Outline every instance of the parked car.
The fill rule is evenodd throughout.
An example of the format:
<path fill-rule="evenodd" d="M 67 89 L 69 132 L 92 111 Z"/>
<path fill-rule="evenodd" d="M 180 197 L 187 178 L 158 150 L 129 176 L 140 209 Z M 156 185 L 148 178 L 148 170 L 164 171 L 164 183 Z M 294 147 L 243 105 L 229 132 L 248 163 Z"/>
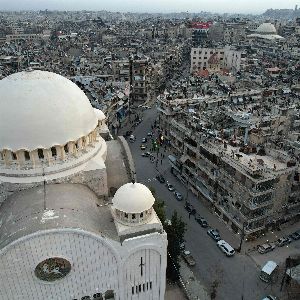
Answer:
<path fill-rule="evenodd" d="M 196 213 L 196 209 L 192 206 L 194 205 L 189 204 L 191 203 L 186 202 L 184 208 L 185 206 L 185 208 L 190 214 L 195 215 Z"/>
<path fill-rule="evenodd" d="M 178 201 L 182 201 L 183 197 L 179 192 L 175 191 L 174 194 L 176 198 Z"/>
<path fill-rule="evenodd" d="M 142 138 L 142 143 L 146 143 L 147 142 L 147 138 Z"/>
<path fill-rule="evenodd" d="M 134 135 L 130 135 L 129 140 L 131 143 L 135 142 L 136 139 Z"/>
<path fill-rule="evenodd" d="M 233 247 L 229 245 L 226 241 L 222 240 L 219 240 L 217 243 L 217 245 L 222 251 L 223 252 L 227 255 L 225 256 L 233 256 L 235 253 L 235 251 Z"/>
<path fill-rule="evenodd" d="M 211 237 L 216 241 L 222 240 L 221 239 L 221 238 L 218 230 L 216 229 L 209 229 L 207 232 L 207 234 Z"/>
<path fill-rule="evenodd" d="M 257 249 L 259 253 L 263 254 L 266 253 L 267 253 L 274 250 L 275 248 L 275 244 L 273 243 L 266 243 L 262 245 L 259 245 Z"/>
<path fill-rule="evenodd" d="M 146 145 L 145 144 L 141 144 L 140 148 L 142 149 L 140 150 L 145 150 L 146 149 Z"/>
<path fill-rule="evenodd" d="M 165 183 L 165 178 L 160 174 L 159 173 L 156 177 L 157 180 L 161 183 Z"/>
<path fill-rule="evenodd" d="M 149 157 L 150 156 L 150 152 L 143 152 L 142 155 L 144 157 Z"/>
<path fill-rule="evenodd" d="M 185 260 L 189 266 L 194 266 L 196 263 L 193 257 L 190 252 L 190 251 L 185 250 L 182 252 L 182 256 Z"/>
<path fill-rule="evenodd" d="M 278 241 L 277 239 L 275 243 L 278 247 L 282 247 L 290 243 L 291 243 L 292 240 L 290 238 L 286 237 L 283 237 L 279 238 Z"/>
<path fill-rule="evenodd" d="M 195 215 L 195 219 L 203 228 L 207 228 L 208 226 L 208 224 L 206 220 L 198 214 Z"/>
<path fill-rule="evenodd" d="M 131 135 L 132 135 L 133 131 L 126 131 L 125 136 L 128 137 Z"/>
<path fill-rule="evenodd" d="M 294 240 L 299 240 L 300 238 L 300 230 L 296 231 L 289 236 Z"/>
<path fill-rule="evenodd" d="M 171 192 L 175 190 L 174 186 L 171 184 L 167 182 L 166 185 L 169 191 L 171 191 Z"/>
<path fill-rule="evenodd" d="M 265 297 L 261 300 L 277 300 L 277 298 L 275 296 L 269 295 Z"/>
<path fill-rule="evenodd" d="M 148 132 L 147 135 L 148 137 L 152 137 L 153 136 L 152 132 Z"/>

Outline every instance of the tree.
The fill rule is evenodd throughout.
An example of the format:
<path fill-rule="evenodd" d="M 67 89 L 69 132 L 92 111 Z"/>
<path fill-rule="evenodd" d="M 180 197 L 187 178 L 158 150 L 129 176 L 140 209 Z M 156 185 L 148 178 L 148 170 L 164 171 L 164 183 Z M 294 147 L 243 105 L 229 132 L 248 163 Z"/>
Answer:
<path fill-rule="evenodd" d="M 156 198 L 156 194 L 154 188 L 150 187 L 151 192 L 156 199 L 154 204 L 153 207 L 163 226 L 167 234 L 168 238 L 168 245 L 167 252 L 168 250 L 167 265 L 167 278 L 173 281 L 178 280 L 179 276 L 179 270 L 180 268 L 179 263 L 179 259 L 181 250 L 180 249 L 180 245 L 184 240 L 184 235 L 186 231 L 186 223 L 183 222 L 181 217 L 177 215 L 179 214 L 175 210 L 170 220 L 166 220 L 165 206 L 165 202 L 157 198 Z"/>
<path fill-rule="evenodd" d="M 167 276 L 170 280 L 174 281 L 178 280 L 179 276 L 179 272 L 180 267 L 179 263 L 180 251 L 181 253 L 180 245 L 184 240 L 184 236 L 186 229 L 186 223 L 183 222 L 181 217 L 178 216 L 177 211 L 174 211 L 172 216 L 170 222 L 166 223 L 165 227 L 168 237 L 168 254 L 167 272 Z"/>

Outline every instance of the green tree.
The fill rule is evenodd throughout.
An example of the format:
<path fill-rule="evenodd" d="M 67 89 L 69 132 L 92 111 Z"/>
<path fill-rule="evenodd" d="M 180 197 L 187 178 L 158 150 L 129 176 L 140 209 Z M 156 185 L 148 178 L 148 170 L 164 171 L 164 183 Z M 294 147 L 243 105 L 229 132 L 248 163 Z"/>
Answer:
<path fill-rule="evenodd" d="M 177 215 L 179 214 L 175 210 L 172 215 L 170 220 L 167 220 L 166 216 L 165 207 L 165 203 L 161 200 L 156 197 L 155 189 L 152 187 L 150 187 L 151 192 L 156 199 L 153 207 L 163 226 L 167 234 L 168 238 L 168 245 L 167 252 L 168 250 L 167 265 L 167 278 L 173 281 L 178 280 L 180 266 L 179 264 L 180 252 L 181 252 L 180 248 L 180 244 L 184 241 L 184 237 L 186 230 L 186 223 L 183 222 L 181 217 Z"/>

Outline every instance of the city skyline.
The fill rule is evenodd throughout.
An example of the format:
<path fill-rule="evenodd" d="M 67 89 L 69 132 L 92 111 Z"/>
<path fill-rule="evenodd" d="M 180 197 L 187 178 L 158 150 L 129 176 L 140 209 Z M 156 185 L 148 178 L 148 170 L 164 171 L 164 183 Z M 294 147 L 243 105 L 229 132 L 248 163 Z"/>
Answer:
<path fill-rule="evenodd" d="M 216 0 L 212 1 L 206 0 L 189 0 L 183 1 L 161 0 L 115 0 L 113 1 L 101 0 L 100 4 L 98 0 L 92 0 L 82 3 L 82 1 L 76 0 L 45 0 L 41 1 L 35 0 L 23 0 L 22 2 L 16 1 L 0 0 L 0 10 L 42 10 L 46 9 L 53 10 L 101 10 L 127 12 L 135 12 L 140 13 L 144 12 L 155 13 L 161 13 L 184 12 L 195 13 L 203 11 L 218 13 L 242 13 L 259 14 L 270 8 L 277 9 L 293 9 L 298 3 L 292 0 L 280 1 L 264 0 L 266 1 L 255 0 L 250 2 L 246 0 L 241 0 L 237 3 L 229 0 Z"/>

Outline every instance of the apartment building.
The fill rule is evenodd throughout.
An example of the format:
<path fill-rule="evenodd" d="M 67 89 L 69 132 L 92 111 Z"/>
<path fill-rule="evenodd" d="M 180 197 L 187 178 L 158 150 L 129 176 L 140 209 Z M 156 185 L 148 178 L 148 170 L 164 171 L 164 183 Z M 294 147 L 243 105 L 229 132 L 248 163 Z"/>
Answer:
<path fill-rule="evenodd" d="M 227 69 L 235 73 L 241 70 L 241 65 L 245 62 L 246 54 L 242 51 L 236 50 L 229 47 L 223 48 L 191 48 L 191 65 L 190 72 L 193 73 L 197 71 L 206 70 L 213 72 L 213 73 L 218 72 L 223 69 Z"/>
<path fill-rule="evenodd" d="M 172 173 L 180 179 L 190 190 L 207 204 L 235 232 L 244 232 L 247 237 L 260 234 L 282 222 L 289 220 L 299 215 L 300 208 L 299 193 L 300 189 L 299 172 L 296 161 L 283 149 L 274 149 L 271 144 L 266 143 L 262 145 L 251 143 L 247 137 L 249 133 L 246 129 L 251 123 L 247 116 L 240 113 L 233 113 L 223 105 L 222 109 L 225 113 L 220 115 L 218 121 L 209 121 L 201 116 L 205 115 L 203 107 L 210 106 L 212 110 L 217 110 L 220 105 L 226 103 L 225 99 L 205 101 L 205 106 L 201 100 L 183 99 L 168 100 L 161 97 L 158 102 L 158 106 L 160 125 L 164 130 L 164 134 L 170 143 L 173 154 L 170 158 L 170 163 L 172 167 Z M 221 123 L 221 119 L 230 125 L 226 128 L 219 130 L 213 129 L 211 123 Z"/>

